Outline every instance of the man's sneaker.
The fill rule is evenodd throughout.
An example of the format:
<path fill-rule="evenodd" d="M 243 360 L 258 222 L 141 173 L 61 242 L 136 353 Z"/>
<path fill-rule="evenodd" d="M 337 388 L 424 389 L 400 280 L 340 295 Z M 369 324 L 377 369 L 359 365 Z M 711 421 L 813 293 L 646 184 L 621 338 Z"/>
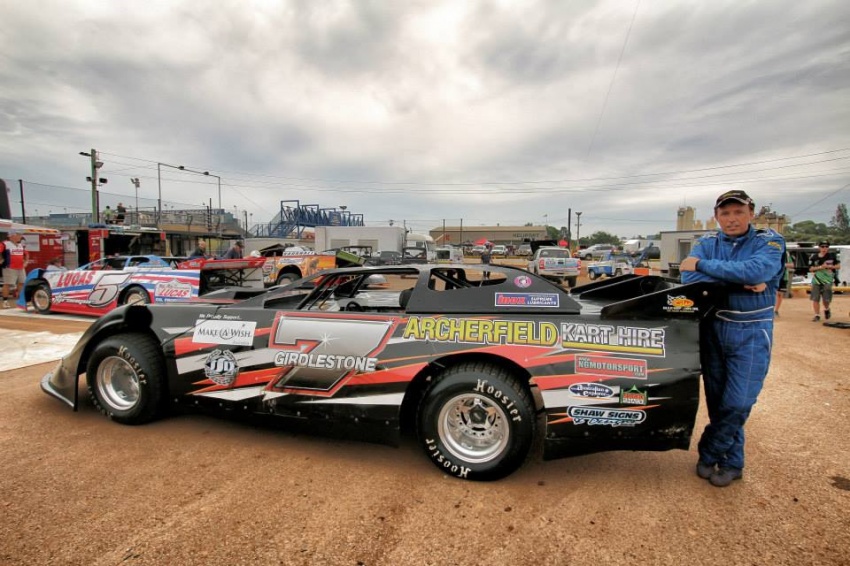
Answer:
<path fill-rule="evenodd" d="M 814 322 L 819 322 L 821 320 L 819 315 L 815 315 L 812 320 Z"/>
<path fill-rule="evenodd" d="M 725 487 L 730 485 L 733 481 L 742 479 L 743 474 L 741 469 L 722 467 L 712 474 L 709 479 L 711 484 L 717 487 Z"/>
<path fill-rule="evenodd" d="M 828 321 L 831 317 L 831 313 L 830 309 L 826 309 L 824 312 L 825 317 Z"/>
<path fill-rule="evenodd" d="M 3 300 L 2 304 L 2 308 L 5 309 L 11 308 L 7 300 Z"/>
<path fill-rule="evenodd" d="M 708 480 L 715 472 L 716 468 L 716 464 L 707 464 L 700 460 L 699 460 L 696 466 L 696 473 L 700 478 Z"/>

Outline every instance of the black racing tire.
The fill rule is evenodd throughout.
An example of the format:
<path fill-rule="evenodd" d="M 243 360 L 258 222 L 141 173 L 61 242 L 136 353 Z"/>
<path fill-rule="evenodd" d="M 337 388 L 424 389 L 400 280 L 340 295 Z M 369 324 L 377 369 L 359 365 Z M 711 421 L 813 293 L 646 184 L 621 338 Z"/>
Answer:
<path fill-rule="evenodd" d="M 123 424 L 136 425 L 147 423 L 159 417 L 164 408 L 165 381 L 165 365 L 160 346 L 152 337 L 142 334 L 130 333 L 113 336 L 98 344 L 90 357 L 87 369 L 87 384 L 91 399 L 96 408 L 112 420 Z"/>
<path fill-rule="evenodd" d="M 343 310 L 350 312 L 361 312 L 364 310 L 362 306 L 356 302 L 352 301 L 347 304 Z"/>
<path fill-rule="evenodd" d="M 150 296 L 147 290 L 140 286 L 134 285 L 129 288 L 125 293 L 122 300 L 122 305 L 141 304 L 150 304 Z"/>
<path fill-rule="evenodd" d="M 618 277 L 622 275 L 622 269 L 616 269 L 614 273 L 614 277 Z"/>
<path fill-rule="evenodd" d="M 588 274 L 589 279 L 592 280 L 596 280 L 599 276 L 599 274 L 595 271 L 589 271 Z"/>
<path fill-rule="evenodd" d="M 285 285 L 293 282 L 298 280 L 297 276 L 291 273 L 282 273 L 278 275 L 276 280 L 275 285 Z"/>
<path fill-rule="evenodd" d="M 47 314 L 50 312 L 52 304 L 52 295 L 50 287 L 45 281 L 37 285 L 33 290 L 31 296 L 31 302 L 36 312 L 40 314 Z"/>
<path fill-rule="evenodd" d="M 418 410 L 418 436 L 420 444 L 435 465 L 446 473 L 462 479 L 481 481 L 497 480 L 510 474 L 523 465 L 534 443 L 537 428 L 534 402 L 529 393 L 514 376 L 504 369 L 494 365 L 477 362 L 470 362 L 451 367 L 435 378 L 425 394 Z"/>
<path fill-rule="evenodd" d="M 573 277 L 568 277 L 566 280 L 569 287 L 571 288 L 576 286 L 577 282 L 577 277 L 575 276 L 571 276 Z"/>

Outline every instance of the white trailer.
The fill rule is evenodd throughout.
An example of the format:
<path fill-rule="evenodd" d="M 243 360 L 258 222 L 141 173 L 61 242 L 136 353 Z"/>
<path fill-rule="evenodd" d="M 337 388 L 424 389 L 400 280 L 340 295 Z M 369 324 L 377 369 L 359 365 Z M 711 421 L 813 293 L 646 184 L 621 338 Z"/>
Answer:
<path fill-rule="evenodd" d="M 686 230 L 684 231 L 671 231 L 661 232 L 660 255 L 660 270 L 663 275 L 679 278 L 679 265 L 684 258 L 688 256 L 693 246 L 694 242 L 704 235 L 714 232 L 711 230 Z"/>
<path fill-rule="evenodd" d="M 315 250 L 320 251 L 348 246 L 371 246 L 373 252 L 388 251 L 402 252 L 405 240 L 405 231 L 403 227 L 396 227 L 332 226 L 320 226 L 315 228 Z"/>
<path fill-rule="evenodd" d="M 623 252 L 630 254 L 635 254 L 639 252 L 650 245 L 660 247 L 658 240 L 648 239 L 631 239 L 624 242 L 623 247 Z"/>

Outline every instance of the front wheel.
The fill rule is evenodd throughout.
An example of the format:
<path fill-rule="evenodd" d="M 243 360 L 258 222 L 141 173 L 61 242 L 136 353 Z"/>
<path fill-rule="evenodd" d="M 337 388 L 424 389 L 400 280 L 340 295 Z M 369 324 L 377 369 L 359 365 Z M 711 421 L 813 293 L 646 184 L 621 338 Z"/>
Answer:
<path fill-rule="evenodd" d="M 119 423 L 133 425 L 142 424 L 153 420 L 158 416 L 164 405 L 165 372 L 162 354 L 158 343 L 151 337 L 141 334 L 122 334 L 107 339 L 96 346 L 90 358 L 87 368 L 87 384 L 92 401 L 97 408 L 111 419 Z"/>
<path fill-rule="evenodd" d="M 281 273 L 278 277 L 275 284 L 279 286 L 288 284 L 293 282 L 298 279 L 294 274 L 290 273 Z"/>
<path fill-rule="evenodd" d="M 422 447 L 437 467 L 458 478 L 480 481 L 496 480 L 509 475 L 523 464 L 530 451 L 536 431 L 534 404 L 529 393 L 514 376 L 499 367 L 482 363 L 466 363 L 448 369 L 438 377 L 425 394 L 418 413 L 418 436 Z"/>
<path fill-rule="evenodd" d="M 40 283 L 33 291 L 31 297 L 31 301 L 35 310 L 40 314 L 46 314 L 50 312 L 52 304 L 52 296 L 50 288 L 47 283 Z"/>
<path fill-rule="evenodd" d="M 589 279 L 592 280 L 596 280 L 598 277 L 599 276 L 597 272 L 595 271 L 589 271 L 588 274 Z"/>

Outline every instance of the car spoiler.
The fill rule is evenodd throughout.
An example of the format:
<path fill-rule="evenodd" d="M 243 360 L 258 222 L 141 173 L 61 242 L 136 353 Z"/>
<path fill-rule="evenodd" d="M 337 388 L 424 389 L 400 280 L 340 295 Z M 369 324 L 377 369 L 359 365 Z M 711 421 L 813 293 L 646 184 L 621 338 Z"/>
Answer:
<path fill-rule="evenodd" d="M 209 259 L 199 258 L 186 261 L 179 263 L 177 269 L 198 269 L 202 271 L 221 270 L 233 270 L 262 268 L 267 258 L 263 257 L 246 257 L 248 258 L 228 259 Z"/>

